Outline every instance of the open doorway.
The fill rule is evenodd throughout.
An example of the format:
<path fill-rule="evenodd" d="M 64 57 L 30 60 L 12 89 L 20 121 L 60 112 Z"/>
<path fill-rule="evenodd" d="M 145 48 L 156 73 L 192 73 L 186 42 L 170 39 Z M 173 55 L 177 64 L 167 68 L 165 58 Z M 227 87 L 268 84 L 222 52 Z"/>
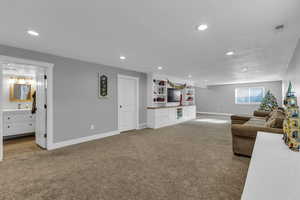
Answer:
<path fill-rule="evenodd" d="M 49 91 L 48 75 L 49 69 L 37 62 L 11 58 L 9 57 L 0 57 L 0 63 L 1 67 L 0 80 L 1 91 L 0 98 L 1 117 L 0 122 L 1 127 L 0 138 L 0 159 L 16 157 L 20 154 L 39 151 L 49 148 L 48 135 L 49 126 L 52 126 L 52 121 L 49 117 L 48 108 Z"/>

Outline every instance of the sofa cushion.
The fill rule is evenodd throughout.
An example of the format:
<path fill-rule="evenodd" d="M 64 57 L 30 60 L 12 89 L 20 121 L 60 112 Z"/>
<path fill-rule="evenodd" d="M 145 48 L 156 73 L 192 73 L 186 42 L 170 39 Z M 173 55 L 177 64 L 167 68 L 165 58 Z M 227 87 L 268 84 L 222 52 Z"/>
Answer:
<path fill-rule="evenodd" d="M 273 128 L 283 128 L 283 122 L 285 118 L 285 115 L 283 111 L 281 110 L 277 110 L 271 113 L 273 114 L 269 117 L 269 118 L 266 123 L 266 127 Z"/>
<path fill-rule="evenodd" d="M 266 127 L 271 128 L 275 128 L 276 124 L 276 118 L 272 119 L 269 119 L 266 123 Z"/>
<path fill-rule="evenodd" d="M 253 117 L 245 123 L 242 125 L 248 126 L 261 127 L 265 127 L 266 122 L 265 119 L 266 118 L 260 117 Z"/>

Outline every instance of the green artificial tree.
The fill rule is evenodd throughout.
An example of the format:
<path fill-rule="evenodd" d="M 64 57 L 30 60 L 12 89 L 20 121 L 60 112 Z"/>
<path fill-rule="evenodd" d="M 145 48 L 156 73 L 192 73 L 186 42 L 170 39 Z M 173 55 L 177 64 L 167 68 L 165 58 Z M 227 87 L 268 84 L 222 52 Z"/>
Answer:
<path fill-rule="evenodd" d="M 261 102 L 259 110 L 264 111 L 271 111 L 275 108 L 278 107 L 277 99 L 276 98 L 270 91 L 271 90 L 268 90 L 265 95 Z"/>

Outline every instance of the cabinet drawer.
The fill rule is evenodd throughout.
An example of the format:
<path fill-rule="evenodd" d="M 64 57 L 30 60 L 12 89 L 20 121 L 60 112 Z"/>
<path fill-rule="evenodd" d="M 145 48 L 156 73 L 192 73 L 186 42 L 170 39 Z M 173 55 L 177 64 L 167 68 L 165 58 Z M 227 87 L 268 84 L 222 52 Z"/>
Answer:
<path fill-rule="evenodd" d="M 34 121 L 35 119 L 35 115 L 31 114 L 17 114 L 15 115 L 5 115 L 3 116 L 4 120 L 4 123 L 21 122 L 30 121 Z"/>
<path fill-rule="evenodd" d="M 168 125 L 169 121 L 169 116 L 168 115 L 166 116 L 159 116 L 161 117 L 154 119 L 157 121 L 155 122 L 157 127 L 162 127 Z"/>
<path fill-rule="evenodd" d="M 16 135 L 21 134 L 33 132 L 35 132 L 35 124 L 32 122 L 28 122 L 24 123 L 6 123 L 4 126 L 4 136 Z"/>
<path fill-rule="evenodd" d="M 169 114 L 169 109 L 159 109 L 155 111 L 155 117 L 168 116 Z"/>

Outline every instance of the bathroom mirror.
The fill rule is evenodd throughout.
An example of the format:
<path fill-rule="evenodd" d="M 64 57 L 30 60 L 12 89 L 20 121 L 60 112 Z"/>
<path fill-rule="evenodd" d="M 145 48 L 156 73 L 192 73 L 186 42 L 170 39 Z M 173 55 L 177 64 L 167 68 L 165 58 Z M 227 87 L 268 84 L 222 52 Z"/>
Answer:
<path fill-rule="evenodd" d="M 10 87 L 10 101 L 17 102 L 28 102 L 32 101 L 32 91 L 31 84 L 23 83 L 25 84 L 17 83 L 12 83 Z"/>

